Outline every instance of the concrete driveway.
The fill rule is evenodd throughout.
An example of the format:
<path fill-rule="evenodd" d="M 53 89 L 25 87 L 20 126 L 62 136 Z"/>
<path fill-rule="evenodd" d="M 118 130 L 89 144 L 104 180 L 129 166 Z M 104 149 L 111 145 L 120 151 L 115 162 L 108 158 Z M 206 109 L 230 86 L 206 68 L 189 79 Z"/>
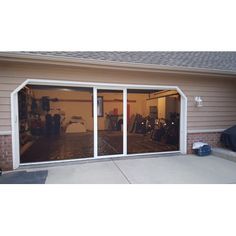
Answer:
<path fill-rule="evenodd" d="M 27 172 L 36 171 L 48 171 L 45 183 L 50 184 L 130 184 L 194 184 L 211 184 L 236 183 L 236 163 L 215 156 L 199 157 L 191 155 L 179 156 L 147 157 L 128 159 L 113 159 L 81 163 L 68 164 L 59 166 L 37 168 L 31 168 L 27 169 Z"/>

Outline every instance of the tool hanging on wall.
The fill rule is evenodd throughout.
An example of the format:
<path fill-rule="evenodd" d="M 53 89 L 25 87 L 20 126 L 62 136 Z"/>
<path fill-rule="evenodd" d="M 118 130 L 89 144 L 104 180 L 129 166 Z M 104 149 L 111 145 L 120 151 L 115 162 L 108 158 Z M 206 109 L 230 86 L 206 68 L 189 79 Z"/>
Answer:
<path fill-rule="evenodd" d="M 50 109 L 50 100 L 48 96 L 45 96 L 41 98 L 42 102 L 42 108 L 43 110 L 48 112 Z"/>
<path fill-rule="evenodd" d="M 35 98 L 32 98 L 31 109 L 32 114 L 38 113 L 37 112 L 38 107 L 37 102 Z"/>

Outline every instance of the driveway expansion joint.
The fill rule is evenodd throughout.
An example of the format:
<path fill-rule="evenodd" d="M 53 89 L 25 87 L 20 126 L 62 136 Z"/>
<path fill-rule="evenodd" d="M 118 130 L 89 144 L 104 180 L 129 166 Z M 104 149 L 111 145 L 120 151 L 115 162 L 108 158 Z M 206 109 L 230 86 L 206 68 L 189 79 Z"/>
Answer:
<path fill-rule="evenodd" d="M 132 184 L 128 178 L 118 165 L 117 165 L 113 159 L 112 160 L 113 163 L 121 173 L 126 180 L 127 180 L 128 184 Z"/>

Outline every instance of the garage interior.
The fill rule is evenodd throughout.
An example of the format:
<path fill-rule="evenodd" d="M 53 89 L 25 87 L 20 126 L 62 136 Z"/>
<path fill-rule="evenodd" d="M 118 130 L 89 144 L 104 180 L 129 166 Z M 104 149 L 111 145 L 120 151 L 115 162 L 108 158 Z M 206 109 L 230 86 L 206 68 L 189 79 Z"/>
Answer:
<path fill-rule="evenodd" d="M 28 163 L 50 161 L 76 159 L 94 157 L 94 126 L 93 105 L 93 88 L 87 87 L 72 87 L 33 85 L 28 85 L 21 89 L 18 93 L 19 130 L 20 144 L 20 163 Z M 150 153 L 175 151 L 179 151 L 180 119 L 180 96 L 176 90 L 127 89 L 127 154 Z M 124 119 L 123 102 L 123 90 L 97 89 L 97 118 L 98 135 L 97 140 L 98 156 L 115 155 L 123 154 L 123 123 Z"/>

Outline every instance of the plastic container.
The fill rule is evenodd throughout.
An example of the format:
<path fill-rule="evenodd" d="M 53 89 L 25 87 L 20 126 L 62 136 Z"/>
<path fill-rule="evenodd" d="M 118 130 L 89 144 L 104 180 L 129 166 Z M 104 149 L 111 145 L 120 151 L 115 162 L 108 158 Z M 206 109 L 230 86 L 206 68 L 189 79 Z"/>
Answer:
<path fill-rule="evenodd" d="M 207 156 L 211 154 L 211 146 L 207 145 L 205 145 L 197 149 L 195 149 L 195 154 L 199 156 Z"/>

